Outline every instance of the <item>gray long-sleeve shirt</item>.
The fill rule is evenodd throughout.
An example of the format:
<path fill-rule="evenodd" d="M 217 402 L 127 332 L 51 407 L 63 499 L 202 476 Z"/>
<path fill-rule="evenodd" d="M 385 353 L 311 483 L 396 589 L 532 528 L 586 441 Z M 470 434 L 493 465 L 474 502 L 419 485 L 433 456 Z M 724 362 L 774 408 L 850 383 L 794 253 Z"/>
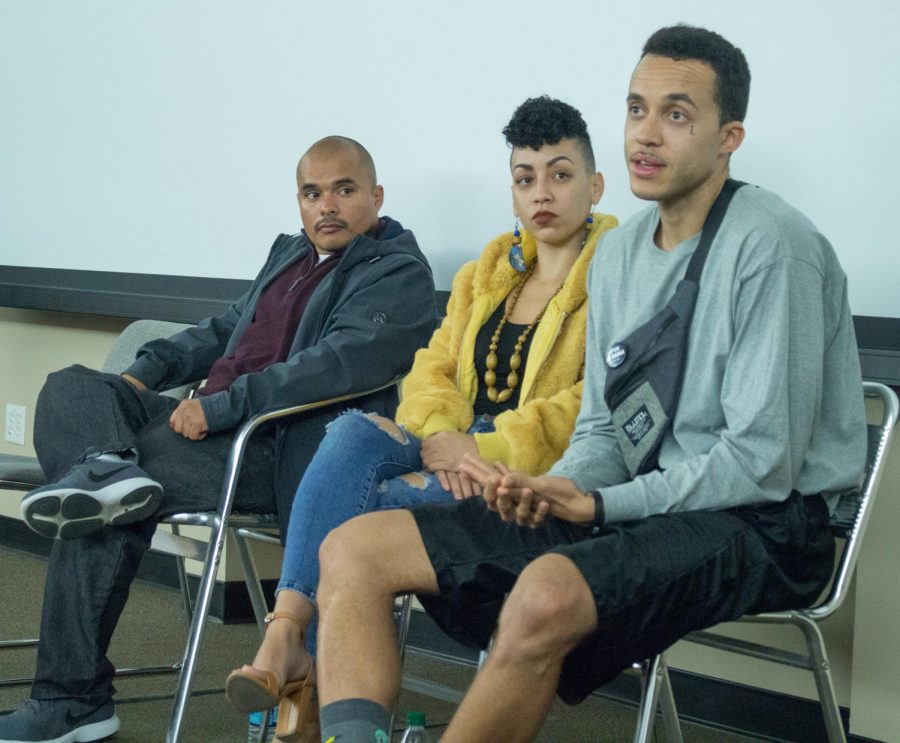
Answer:
<path fill-rule="evenodd" d="M 709 253 L 691 327 L 683 386 L 673 424 L 663 441 L 657 470 L 630 480 L 617 443 L 603 395 L 607 369 L 604 359 L 607 349 L 661 310 L 672 294 L 698 244 L 698 235 L 668 253 L 654 246 L 653 237 L 660 215 L 654 205 L 603 237 L 594 258 L 588 283 L 590 300 L 584 391 L 581 410 L 569 448 L 549 473 L 570 478 L 582 489 L 601 488 L 608 522 L 617 522 L 677 510 L 717 509 L 784 499 L 793 489 L 805 494 L 837 492 L 860 482 L 865 455 L 866 435 L 859 360 L 847 296 L 846 278 L 830 244 L 805 217 L 774 194 L 749 185 L 737 191 Z"/>

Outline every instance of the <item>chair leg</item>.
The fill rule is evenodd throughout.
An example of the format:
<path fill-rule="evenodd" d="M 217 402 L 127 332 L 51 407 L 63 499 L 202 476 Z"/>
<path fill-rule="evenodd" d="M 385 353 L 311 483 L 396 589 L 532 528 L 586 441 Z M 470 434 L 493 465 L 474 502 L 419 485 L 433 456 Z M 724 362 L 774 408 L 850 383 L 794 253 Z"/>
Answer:
<path fill-rule="evenodd" d="M 223 550 L 227 523 L 223 518 L 217 515 L 213 523 L 206 559 L 194 607 L 194 612 L 188 637 L 171 717 L 166 739 L 167 743 L 177 743 L 180 733 L 196 667 L 215 582 L 217 570 Z"/>
<path fill-rule="evenodd" d="M 403 665 L 405 657 L 406 646 L 408 638 L 412 604 L 412 594 L 405 594 L 402 598 L 397 618 L 398 632 L 398 642 L 400 657 L 400 667 L 402 672 Z M 399 693 L 394 701 L 391 711 L 391 716 L 389 730 L 392 734 L 397 713 L 397 705 L 399 701 Z"/>
<path fill-rule="evenodd" d="M 276 537 L 263 539 L 263 534 L 251 530 L 238 528 L 232 530 L 237 547 L 246 586 L 259 630 L 261 638 L 265 636 L 265 617 L 268 611 L 268 607 L 262 587 L 261 582 L 252 551 L 248 543 L 248 539 L 275 544 L 280 544 L 280 540 Z M 261 716 L 260 727 L 256 743 L 265 743 L 270 725 L 271 710 L 265 710 Z"/>
<path fill-rule="evenodd" d="M 0 649 L 10 648 L 35 647 L 39 644 L 39 639 L 33 639 L 11 640 L 0 641 Z M 14 686 L 30 684 L 34 681 L 33 677 L 10 677 L 0 679 L 0 688 L 10 686 Z"/>
<path fill-rule="evenodd" d="M 668 689 L 668 701 L 662 687 L 669 687 L 667 670 L 665 665 L 664 654 L 660 654 L 641 663 L 642 692 L 638 710 L 638 722 L 634 738 L 634 743 L 650 743 L 655 721 L 656 710 L 662 692 L 664 699 L 664 712 L 667 728 L 673 721 L 670 717 L 674 716 L 674 723 L 677 728 L 677 714 L 674 708 L 674 700 L 671 696 L 671 688 Z M 670 710 L 666 711 L 665 707 L 670 705 Z M 680 730 L 676 740 L 680 740 Z"/>
<path fill-rule="evenodd" d="M 268 608 L 259 576 L 251 550 L 244 535 L 244 529 L 233 529 L 232 532 L 235 539 L 244 579 L 261 637 L 265 635 L 265 617 L 268 612 Z"/>
<path fill-rule="evenodd" d="M 185 560 L 183 556 L 175 554 L 175 556 L 180 592 L 186 620 L 189 627 L 193 617 L 193 605 L 190 593 Z M 180 531 L 178 524 L 171 524 L 170 527 L 173 534 L 179 537 Z"/>
<path fill-rule="evenodd" d="M 659 704 L 661 708 L 667 743 L 683 743 L 682 735 L 673 692 L 664 652 L 660 657 L 661 679 Z"/>
<path fill-rule="evenodd" d="M 489 655 L 493 648 L 496 636 L 496 628 L 490 638 L 486 649 L 479 652 L 479 656 L 476 669 L 481 670 L 487 661 Z"/>
<path fill-rule="evenodd" d="M 4 648 L 27 647 L 36 646 L 40 641 L 36 638 L 32 639 L 10 640 L 0 641 L 0 649 Z"/>
<path fill-rule="evenodd" d="M 829 743 L 846 743 L 846 737 L 838 703 L 832 679 L 823 637 L 816 622 L 800 614 L 793 616 L 794 623 L 801 629 L 805 637 L 819 696 L 823 709 L 823 714 Z"/>

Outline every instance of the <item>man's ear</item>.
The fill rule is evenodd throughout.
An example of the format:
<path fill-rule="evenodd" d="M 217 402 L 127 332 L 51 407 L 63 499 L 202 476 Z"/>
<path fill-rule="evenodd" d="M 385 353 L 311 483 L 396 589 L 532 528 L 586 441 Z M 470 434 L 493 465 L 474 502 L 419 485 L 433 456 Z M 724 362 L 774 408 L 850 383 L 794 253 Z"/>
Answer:
<path fill-rule="evenodd" d="M 745 136 L 745 130 L 742 122 L 738 121 L 733 121 L 723 124 L 720 128 L 720 154 L 730 154 L 737 150 L 741 145 Z"/>
<path fill-rule="evenodd" d="M 373 194 L 375 201 L 376 211 L 380 211 L 383 204 L 384 198 L 384 191 L 383 186 L 377 185 L 374 190 Z"/>

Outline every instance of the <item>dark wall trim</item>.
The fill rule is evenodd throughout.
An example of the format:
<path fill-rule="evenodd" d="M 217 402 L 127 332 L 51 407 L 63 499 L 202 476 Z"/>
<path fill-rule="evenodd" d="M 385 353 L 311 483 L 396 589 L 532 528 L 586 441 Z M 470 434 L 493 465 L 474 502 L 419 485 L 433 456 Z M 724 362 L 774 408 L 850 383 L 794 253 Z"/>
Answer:
<path fill-rule="evenodd" d="M 195 323 L 207 317 L 221 314 L 251 286 L 251 280 L 223 279 L 215 278 L 23 267 L 0 265 L 0 307 L 4 307 L 127 318 L 163 320 L 175 322 Z M 444 310 L 449 291 L 438 291 L 439 309 Z"/>
<path fill-rule="evenodd" d="M 854 316 L 854 323 L 864 378 L 894 386 L 900 386 L 900 318 L 891 318 L 868 316 Z"/>
<path fill-rule="evenodd" d="M 221 313 L 250 287 L 249 280 L 41 268 L 0 265 L 0 306 L 138 319 L 142 318 L 192 323 Z M 900 318 L 857 316 L 854 319 L 864 377 L 900 387 Z M 445 305 L 448 292 L 439 291 L 440 306 Z"/>
<path fill-rule="evenodd" d="M 245 280 L 96 271 L 87 271 L 8 266 L 0 266 L 0 306 L 140 319 L 141 318 L 194 323 L 206 317 L 220 314 L 249 288 L 251 281 Z"/>

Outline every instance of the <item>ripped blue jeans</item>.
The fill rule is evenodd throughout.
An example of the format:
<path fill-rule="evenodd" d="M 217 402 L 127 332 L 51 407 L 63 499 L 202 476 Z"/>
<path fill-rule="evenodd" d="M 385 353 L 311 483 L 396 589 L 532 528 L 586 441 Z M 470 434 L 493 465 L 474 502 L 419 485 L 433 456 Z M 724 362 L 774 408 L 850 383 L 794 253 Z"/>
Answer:
<path fill-rule="evenodd" d="M 358 411 L 348 411 L 331 423 L 297 490 L 291 511 L 281 576 L 277 590 L 295 590 L 314 603 L 319 579 L 318 547 L 330 531 L 355 516 L 372 511 L 395 509 L 422 503 L 453 502 L 453 494 L 443 489 L 436 476 L 422 470 L 421 441 L 400 428 L 401 440 L 380 427 L 377 421 Z M 493 419 L 483 416 L 475 420 L 468 433 L 485 433 L 494 431 Z M 419 472 L 423 483 L 412 484 L 399 476 Z M 307 633 L 309 651 L 314 655 L 315 627 L 311 626 Z"/>

